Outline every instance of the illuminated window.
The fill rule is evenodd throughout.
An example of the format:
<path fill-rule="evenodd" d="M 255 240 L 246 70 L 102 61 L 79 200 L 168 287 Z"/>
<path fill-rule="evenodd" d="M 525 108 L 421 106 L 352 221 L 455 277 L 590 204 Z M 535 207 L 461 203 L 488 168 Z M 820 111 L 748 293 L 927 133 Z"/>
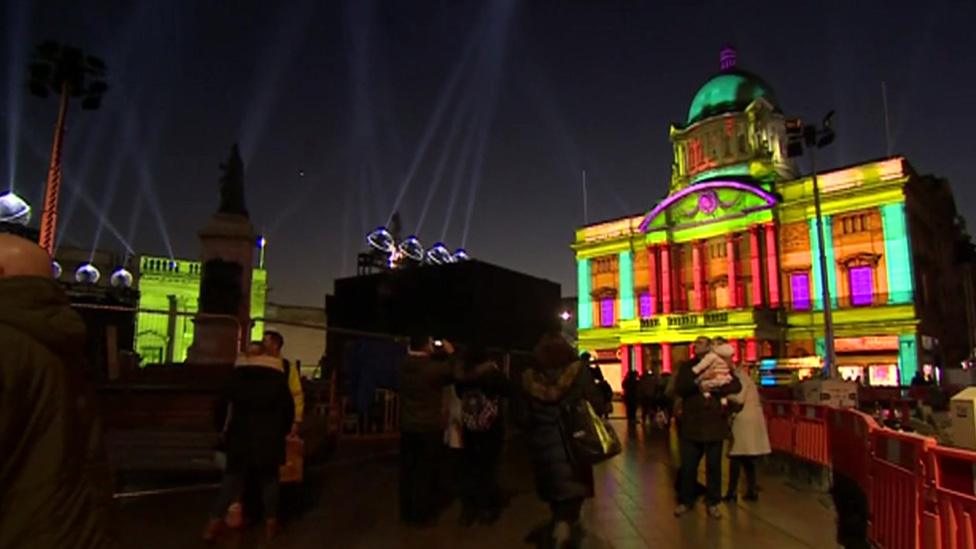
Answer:
<path fill-rule="evenodd" d="M 650 293 L 642 293 L 639 297 L 639 312 L 641 318 L 647 318 L 653 316 L 653 304 Z"/>
<path fill-rule="evenodd" d="M 855 306 L 862 306 L 871 305 L 873 301 L 873 269 L 867 266 L 849 268 L 849 277 L 851 300 L 851 304 Z"/>
<path fill-rule="evenodd" d="M 612 327 L 614 324 L 614 300 L 611 298 L 606 298 L 600 301 L 600 323 L 601 327 Z"/>
<path fill-rule="evenodd" d="M 798 272 L 790 274 L 790 283 L 793 306 L 793 310 L 809 310 L 811 307 L 809 273 L 805 272 Z"/>

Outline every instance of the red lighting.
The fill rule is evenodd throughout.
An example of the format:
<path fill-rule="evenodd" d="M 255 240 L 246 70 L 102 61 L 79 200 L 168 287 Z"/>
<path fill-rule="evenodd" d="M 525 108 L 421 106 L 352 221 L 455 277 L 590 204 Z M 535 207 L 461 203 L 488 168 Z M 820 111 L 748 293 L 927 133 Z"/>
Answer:
<path fill-rule="evenodd" d="M 758 227 L 751 227 L 749 231 L 750 245 L 750 266 L 752 281 L 752 306 L 762 306 L 761 264 L 759 250 Z"/>
<path fill-rule="evenodd" d="M 770 306 L 775 307 L 779 306 L 780 302 L 779 277 L 778 273 L 776 251 L 776 236 L 773 224 L 764 225 L 766 244 L 767 281 L 769 293 Z"/>
<path fill-rule="evenodd" d="M 661 343 L 662 363 L 662 373 L 672 373 L 672 349 L 670 343 Z"/>

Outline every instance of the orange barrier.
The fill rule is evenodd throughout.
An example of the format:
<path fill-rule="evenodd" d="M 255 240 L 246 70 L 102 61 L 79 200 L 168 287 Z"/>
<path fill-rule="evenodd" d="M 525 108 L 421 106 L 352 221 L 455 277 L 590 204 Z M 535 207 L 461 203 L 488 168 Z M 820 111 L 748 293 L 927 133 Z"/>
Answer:
<path fill-rule="evenodd" d="M 930 478 L 936 501 L 936 526 L 931 547 L 946 549 L 964 549 L 976 547 L 976 453 L 968 451 L 938 446 L 930 449 L 931 474 Z"/>
<path fill-rule="evenodd" d="M 835 473 L 842 474 L 856 483 L 865 496 L 870 493 L 870 476 L 872 460 L 870 443 L 873 432 L 879 428 L 877 422 L 870 416 L 854 409 L 830 409 L 827 413 L 827 426 L 830 462 Z"/>
<path fill-rule="evenodd" d="M 882 549 L 976 549 L 976 452 L 940 446 L 933 439 L 883 428 L 871 416 L 852 409 L 835 409 L 817 405 L 786 401 L 765 401 L 763 405 L 772 449 L 834 470 L 835 486 L 844 496 L 851 496 L 850 487 L 856 486 L 866 499 L 867 515 L 855 505 L 848 511 L 860 514 L 860 520 L 868 523 L 868 539 L 873 546 Z M 840 487 L 835 484 L 843 479 L 846 484 Z"/>
<path fill-rule="evenodd" d="M 767 423 L 767 427 L 770 443 L 772 450 L 787 453 L 793 453 L 793 419 L 795 415 L 794 403 L 787 401 L 767 401 L 764 406 Z"/>
<path fill-rule="evenodd" d="M 872 518 L 868 535 L 872 542 L 887 549 L 914 549 L 922 546 L 922 518 L 926 481 L 926 468 L 927 452 L 936 445 L 934 439 L 879 428 L 872 433 L 871 444 L 874 454 L 872 460 L 871 474 L 872 480 L 869 499 Z"/>
<path fill-rule="evenodd" d="M 830 466 L 829 443 L 825 418 L 828 408 L 818 405 L 804 404 L 796 404 L 796 415 L 794 419 L 793 452 L 797 457 L 813 463 L 825 466 Z"/>

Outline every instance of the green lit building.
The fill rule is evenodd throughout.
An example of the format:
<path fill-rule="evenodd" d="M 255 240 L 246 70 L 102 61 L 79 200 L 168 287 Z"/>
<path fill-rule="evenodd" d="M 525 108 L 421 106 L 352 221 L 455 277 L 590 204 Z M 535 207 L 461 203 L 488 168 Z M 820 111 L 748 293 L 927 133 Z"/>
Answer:
<path fill-rule="evenodd" d="M 136 320 L 135 351 L 140 355 L 142 364 L 184 362 L 194 334 L 193 315 L 197 312 L 202 266 L 200 261 L 174 260 L 165 257 L 141 256 L 136 284 L 140 295 L 139 310 Z M 263 333 L 263 322 L 267 292 L 267 271 L 256 267 L 252 273 L 251 303 L 252 339 L 259 339 Z"/>

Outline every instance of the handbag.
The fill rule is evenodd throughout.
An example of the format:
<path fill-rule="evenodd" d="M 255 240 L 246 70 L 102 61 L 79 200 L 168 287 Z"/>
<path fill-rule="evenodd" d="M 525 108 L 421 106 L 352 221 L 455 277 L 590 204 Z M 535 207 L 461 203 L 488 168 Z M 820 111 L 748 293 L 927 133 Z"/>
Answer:
<path fill-rule="evenodd" d="M 598 416 L 589 402 L 583 398 L 577 398 L 564 403 L 561 407 L 560 427 L 571 459 L 578 464 L 593 465 L 607 460 L 622 452 L 622 447 L 616 432 L 610 424 Z"/>

